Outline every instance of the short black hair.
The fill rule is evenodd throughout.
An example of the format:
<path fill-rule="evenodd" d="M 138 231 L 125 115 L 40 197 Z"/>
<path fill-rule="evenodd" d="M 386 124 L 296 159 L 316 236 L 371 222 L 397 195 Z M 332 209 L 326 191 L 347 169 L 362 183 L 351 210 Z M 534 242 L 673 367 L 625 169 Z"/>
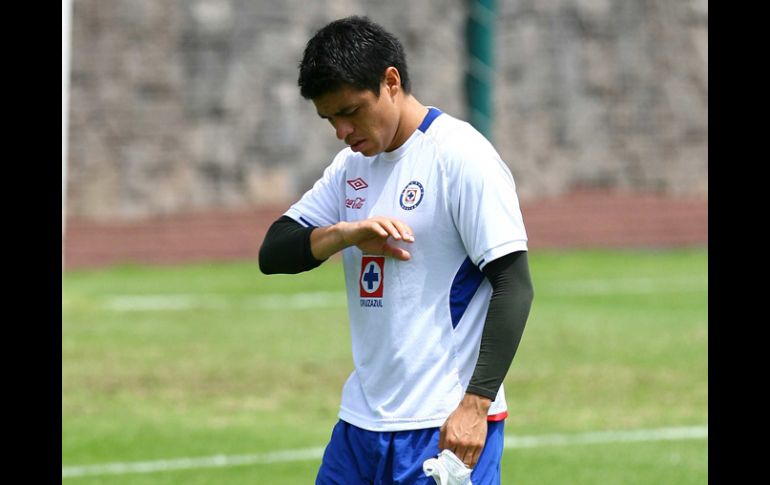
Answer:
<path fill-rule="evenodd" d="M 395 36 L 365 16 L 350 16 L 330 23 L 318 31 L 307 43 L 299 69 L 298 85 L 303 98 L 311 100 L 328 93 L 336 91 L 346 85 L 359 90 L 369 90 L 379 97 L 381 83 L 386 69 L 392 65 L 399 71 L 402 88 L 406 93 L 410 93 L 410 84 L 403 46 Z"/>

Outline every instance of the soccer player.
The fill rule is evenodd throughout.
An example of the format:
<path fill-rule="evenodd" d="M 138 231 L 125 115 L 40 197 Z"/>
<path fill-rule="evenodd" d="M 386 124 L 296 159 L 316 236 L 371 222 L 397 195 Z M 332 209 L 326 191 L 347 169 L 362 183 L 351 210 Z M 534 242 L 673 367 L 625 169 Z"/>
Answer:
<path fill-rule="evenodd" d="M 473 485 L 499 484 L 506 400 L 502 384 L 521 339 L 533 296 L 527 258 L 527 239 L 512 174 L 488 140 L 467 123 L 420 103 L 412 94 L 403 47 L 396 37 L 365 17 L 349 17 L 329 23 L 307 43 L 299 69 L 299 90 L 348 146 L 339 152 L 312 188 L 269 228 L 259 254 L 260 270 L 266 274 L 303 272 L 317 267 L 335 253 L 342 252 L 355 369 L 344 385 L 339 415 L 317 476 L 316 484 L 428 484 L 434 481 L 423 474 L 422 463 L 447 448 L 471 469 Z"/>

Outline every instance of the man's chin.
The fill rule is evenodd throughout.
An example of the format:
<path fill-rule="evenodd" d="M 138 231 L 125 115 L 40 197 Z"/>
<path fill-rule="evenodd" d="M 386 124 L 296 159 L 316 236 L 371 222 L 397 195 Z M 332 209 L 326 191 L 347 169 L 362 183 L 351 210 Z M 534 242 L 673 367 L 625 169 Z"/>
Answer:
<path fill-rule="evenodd" d="M 367 144 L 363 147 L 357 150 L 353 150 L 364 156 L 369 157 L 377 155 L 377 154 L 381 152 L 377 150 L 376 147 L 373 147 Z"/>

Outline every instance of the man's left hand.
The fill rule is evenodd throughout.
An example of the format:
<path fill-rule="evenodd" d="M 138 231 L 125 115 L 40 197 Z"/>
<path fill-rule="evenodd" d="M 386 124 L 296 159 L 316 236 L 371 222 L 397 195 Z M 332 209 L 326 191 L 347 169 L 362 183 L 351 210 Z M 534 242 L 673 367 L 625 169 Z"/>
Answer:
<path fill-rule="evenodd" d="M 486 440 L 487 432 L 487 414 L 492 401 L 487 398 L 474 394 L 466 393 L 459 406 L 447 419 L 440 429 L 439 450 L 448 449 L 454 453 L 468 468 L 473 468 L 477 463 Z"/>

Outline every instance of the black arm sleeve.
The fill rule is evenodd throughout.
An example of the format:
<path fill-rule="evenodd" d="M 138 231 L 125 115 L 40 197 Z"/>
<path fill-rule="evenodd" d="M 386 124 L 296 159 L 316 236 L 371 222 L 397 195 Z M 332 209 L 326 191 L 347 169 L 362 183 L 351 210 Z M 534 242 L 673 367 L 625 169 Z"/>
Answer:
<path fill-rule="evenodd" d="M 265 274 L 275 274 L 279 273 L 294 274 L 312 269 L 320 265 L 323 261 L 315 259 L 311 251 L 310 240 L 310 235 L 314 227 L 305 227 L 287 216 L 282 216 L 271 225 L 259 250 L 259 268 Z"/>
<path fill-rule="evenodd" d="M 479 357 L 472 377 L 466 391 L 494 400 L 511 364 L 521 339 L 534 295 L 534 292 L 530 276 L 526 250 L 509 254 L 490 262 L 484 267 L 483 272 L 491 283 L 493 290 L 481 339 Z"/>

